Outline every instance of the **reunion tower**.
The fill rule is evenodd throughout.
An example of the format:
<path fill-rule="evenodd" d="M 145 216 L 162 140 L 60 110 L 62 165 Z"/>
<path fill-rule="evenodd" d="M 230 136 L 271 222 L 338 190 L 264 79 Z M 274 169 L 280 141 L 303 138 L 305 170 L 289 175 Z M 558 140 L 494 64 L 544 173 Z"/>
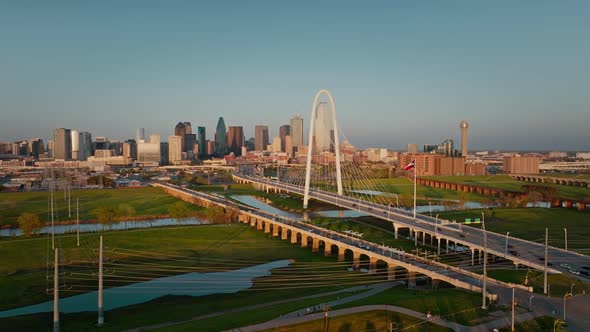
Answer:
<path fill-rule="evenodd" d="M 461 156 L 463 157 L 467 157 L 467 143 L 468 145 L 467 138 L 467 133 L 469 125 L 469 124 L 466 120 L 462 120 L 459 125 L 459 126 L 461 130 Z"/>

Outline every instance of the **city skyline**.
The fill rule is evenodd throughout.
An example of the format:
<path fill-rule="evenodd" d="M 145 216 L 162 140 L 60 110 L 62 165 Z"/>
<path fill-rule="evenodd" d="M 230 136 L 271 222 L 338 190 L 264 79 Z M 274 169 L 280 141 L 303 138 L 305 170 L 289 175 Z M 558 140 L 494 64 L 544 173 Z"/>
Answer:
<path fill-rule="evenodd" d="M 245 137 L 253 137 L 256 124 L 268 125 L 270 139 L 279 135 L 279 128 L 295 114 L 304 117 L 304 132 L 308 130 L 312 95 L 324 87 L 333 93 L 343 134 L 356 146 L 403 150 L 407 143 L 430 144 L 446 138 L 461 139 L 457 124 L 461 118 L 470 121 L 470 150 L 547 150 L 588 151 L 588 125 L 590 102 L 586 95 L 589 47 L 584 44 L 589 6 L 583 3 L 562 6 L 550 3 L 516 4 L 509 2 L 458 5 L 453 8 L 435 4 L 392 4 L 380 1 L 369 5 L 350 2 L 280 4 L 257 2 L 249 4 L 234 2 L 228 12 L 225 4 L 205 4 L 185 3 L 163 9 L 154 3 L 130 4 L 105 3 L 83 4 L 59 2 L 32 7 L 17 3 L 3 4 L 0 11 L 1 33 L 6 44 L 0 58 L 0 109 L 4 117 L 0 125 L 0 140 L 9 141 L 39 137 L 47 141 L 55 128 L 70 128 L 122 141 L 134 137 L 135 128 L 145 127 L 148 133 L 168 137 L 177 120 L 208 128 L 211 140 L 218 117 L 224 117 L 227 126 L 243 126 Z"/>

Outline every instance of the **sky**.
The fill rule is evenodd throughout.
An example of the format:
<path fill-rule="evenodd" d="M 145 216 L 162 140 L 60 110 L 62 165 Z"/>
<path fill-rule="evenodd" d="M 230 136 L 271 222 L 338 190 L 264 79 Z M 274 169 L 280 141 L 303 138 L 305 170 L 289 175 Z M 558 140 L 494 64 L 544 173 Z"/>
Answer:
<path fill-rule="evenodd" d="M 33 137 L 50 138 L 54 127 L 71 128 L 116 140 L 133 139 L 136 127 L 146 127 L 146 134 L 160 134 L 166 141 L 178 121 L 191 121 L 193 128 L 204 125 L 211 140 L 219 115 L 224 117 L 226 126 L 243 125 L 247 138 L 253 136 L 255 124 L 268 125 L 271 138 L 293 115 L 303 115 L 306 130 L 315 93 L 326 88 L 334 95 L 339 126 L 345 138 L 358 147 L 381 147 L 404 150 L 407 143 L 436 144 L 449 137 L 460 141 L 459 121 L 469 120 L 469 149 L 590 151 L 590 1 L 223 1 L 0 1 L 0 140 L 15 140 Z"/>

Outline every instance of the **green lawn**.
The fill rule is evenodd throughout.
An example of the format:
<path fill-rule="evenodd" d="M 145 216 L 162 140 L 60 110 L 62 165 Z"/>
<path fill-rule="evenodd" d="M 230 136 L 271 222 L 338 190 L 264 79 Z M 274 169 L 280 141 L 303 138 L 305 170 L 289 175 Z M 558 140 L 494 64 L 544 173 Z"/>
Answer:
<path fill-rule="evenodd" d="M 416 318 L 401 314 L 384 311 L 371 311 L 367 312 L 329 318 L 329 331 L 348 332 L 359 332 L 364 331 L 368 332 L 381 331 L 389 331 L 389 324 L 393 322 L 393 331 L 453 331 L 450 329 L 426 322 Z M 324 331 L 324 320 L 317 320 L 310 322 L 304 323 L 278 328 L 266 330 L 264 331 L 313 332 L 320 332 Z"/>
<path fill-rule="evenodd" d="M 560 197 L 575 200 L 590 200 L 590 189 L 581 187 L 577 187 L 554 184 L 529 182 L 516 180 L 507 175 L 490 175 L 486 176 L 442 176 L 424 177 L 424 178 L 456 183 L 476 185 L 484 187 L 495 188 L 513 191 L 522 191 L 521 188 L 524 185 L 535 185 L 556 188 Z"/>
<path fill-rule="evenodd" d="M 544 281 L 542 272 L 533 270 L 522 269 L 516 270 L 513 269 L 509 270 L 489 270 L 488 275 L 493 278 L 503 281 L 524 285 L 526 279 L 528 286 L 532 286 L 535 293 L 543 294 L 543 285 Z M 563 297 L 563 295 L 572 291 L 576 294 L 584 292 L 589 293 L 590 291 L 590 284 L 584 283 L 567 275 L 559 274 L 548 274 L 549 295 L 552 297 Z"/>
<path fill-rule="evenodd" d="M 451 204 L 451 201 L 466 201 L 489 202 L 489 198 L 485 196 L 474 193 L 468 193 L 449 190 L 420 185 L 416 185 L 418 205 L 423 205 L 432 202 L 432 204 Z M 413 206 L 413 191 L 414 186 L 413 181 L 406 177 L 398 177 L 387 179 L 376 179 L 362 182 L 362 185 L 371 187 L 373 189 L 395 194 L 399 195 L 399 204 L 408 207 Z M 395 197 L 389 199 L 392 203 L 396 203 Z"/>
<path fill-rule="evenodd" d="M 115 310 L 106 314 L 112 330 L 179 319 L 185 319 L 193 316 L 246 305 L 314 294 L 372 282 L 381 282 L 383 278 L 345 270 L 351 263 L 337 263 L 335 257 L 327 258 L 270 236 L 248 226 L 235 224 L 223 226 L 190 226 L 110 232 L 104 233 L 106 268 L 110 274 L 127 276 L 129 282 L 143 281 L 148 278 L 191 272 L 223 271 L 288 258 L 297 261 L 288 268 L 274 270 L 271 277 L 257 279 L 254 288 L 231 295 L 214 295 L 203 297 L 169 296 L 146 303 Z M 52 270 L 46 271 L 48 255 L 47 238 L 21 239 L 0 242 L 0 256 L 6 258 L 0 268 L 0 310 L 50 300 L 44 289 L 51 286 L 46 277 Z M 81 248 L 76 247 L 73 236 L 61 236 L 58 242 L 62 259 L 62 281 L 73 288 L 61 292 L 62 297 L 73 295 L 82 290 L 90 291 L 96 288 L 95 263 L 82 265 L 75 260 L 96 260 L 97 234 L 83 234 Z M 49 314 L 37 314 L 28 316 L 0 319 L 0 324 L 22 331 L 36 331 L 48 327 Z M 92 330 L 96 314 L 64 314 L 62 326 L 64 331 Z M 105 277 L 105 287 L 125 284 L 121 280 Z M 88 282 L 73 278 L 72 272 L 81 272 Z M 160 268 L 151 268 L 154 263 Z M 133 269 L 134 264 L 141 270 Z"/>
<path fill-rule="evenodd" d="M 125 202 L 136 210 L 135 216 L 169 215 L 168 208 L 172 205 L 181 201 L 165 193 L 163 189 L 158 187 L 146 187 L 144 188 L 131 188 L 92 190 L 76 190 L 71 192 L 71 211 L 72 217 L 69 218 L 68 201 L 64 200 L 63 192 L 56 192 L 54 202 L 57 221 L 70 220 L 75 220 L 76 199 L 79 199 L 80 220 L 91 220 L 96 218 L 90 212 L 99 207 L 117 207 Z M 23 193 L 0 193 L 0 225 L 16 224 L 19 216 L 25 211 L 39 215 L 42 221 L 49 221 L 49 192 L 25 192 Z M 201 210 L 199 206 L 183 203 L 193 211 Z"/>
<path fill-rule="evenodd" d="M 590 235 L 590 211 L 580 212 L 569 209 L 553 208 L 555 209 L 537 208 L 516 208 L 512 209 L 502 208 L 495 208 L 491 209 L 479 209 L 445 212 L 439 213 L 439 218 L 443 218 L 451 220 L 463 221 L 467 218 L 480 218 L 483 210 L 486 216 L 486 228 L 491 231 L 502 234 L 509 232 L 511 236 L 533 241 L 544 243 L 545 228 L 549 228 L 549 235 L 550 245 L 563 248 L 565 243 L 564 232 L 563 228 L 566 227 L 568 231 L 568 248 L 584 249 L 588 248 L 588 239 Z M 482 227 L 478 223 L 472 227 Z"/>
<path fill-rule="evenodd" d="M 432 315 L 440 315 L 447 320 L 457 322 L 464 325 L 478 325 L 481 321 L 480 317 L 487 312 L 481 310 L 481 294 L 458 289 L 448 289 L 442 288 L 434 290 L 410 290 L 402 288 L 392 288 L 380 293 L 366 298 L 351 302 L 338 306 L 332 309 L 338 309 L 366 305 L 376 305 L 385 304 L 407 308 L 415 311 L 425 313 L 429 310 Z"/>

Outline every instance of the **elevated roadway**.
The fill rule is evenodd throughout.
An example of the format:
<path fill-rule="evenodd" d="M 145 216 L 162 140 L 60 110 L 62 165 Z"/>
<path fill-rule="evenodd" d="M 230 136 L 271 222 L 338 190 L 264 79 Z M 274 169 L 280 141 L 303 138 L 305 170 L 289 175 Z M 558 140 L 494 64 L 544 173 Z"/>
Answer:
<path fill-rule="evenodd" d="M 441 244 L 445 245 L 447 251 L 450 244 L 454 243 L 454 247 L 461 246 L 468 247 L 471 253 L 473 265 L 475 255 L 479 256 L 484 249 L 484 231 L 478 228 L 470 227 L 460 224 L 421 215 L 417 215 L 415 220 L 411 213 L 397 208 L 329 192 L 317 190 L 310 190 L 310 197 L 325 202 L 347 209 L 354 210 L 391 222 L 394 228 L 396 236 L 399 228 L 409 228 L 410 233 L 416 242 L 421 239 L 424 244 L 427 238 L 431 241 L 436 241 L 440 253 Z M 528 266 L 540 270 L 545 270 L 544 259 L 545 245 L 492 232 L 486 231 L 488 254 L 512 261 L 516 266 L 521 265 Z M 548 273 L 564 273 L 572 275 L 578 278 L 582 278 L 579 273 L 583 266 L 590 267 L 590 257 L 585 255 L 555 247 L 548 246 Z M 303 195 L 304 187 L 281 182 L 258 176 L 236 173 L 233 180 L 239 183 L 252 183 L 260 189 L 279 192 L 283 191 Z M 570 267 L 565 267 L 560 264 L 567 263 Z"/>

